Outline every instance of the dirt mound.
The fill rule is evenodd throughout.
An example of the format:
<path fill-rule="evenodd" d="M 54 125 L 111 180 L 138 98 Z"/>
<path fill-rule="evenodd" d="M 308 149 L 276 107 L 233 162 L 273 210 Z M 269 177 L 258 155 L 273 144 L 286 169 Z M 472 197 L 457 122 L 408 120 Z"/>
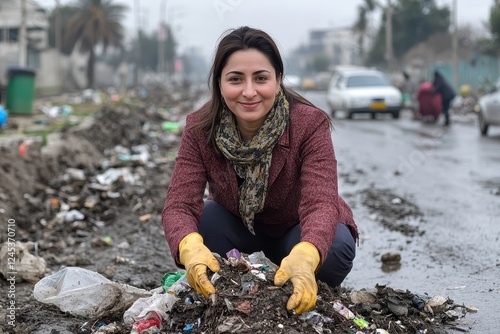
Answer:
<path fill-rule="evenodd" d="M 378 286 L 373 289 L 362 291 L 350 291 L 340 288 L 332 288 L 319 281 L 317 305 L 315 309 L 298 316 L 286 310 L 286 303 L 293 290 L 292 284 L 288 283 L 282 288 L 275 287 L 273 283 L 276 267 L 265 265 L 249 265 L 248 256 L 244 255 L 237 263 L 230 264 L 227 260 L 221 260 L 221 271 L 216 274 L 215 283 L 217 293 L 213 303 L 207 301 L 192 290 L 179 295 L 180 299 L 170 312 L 163 333 L 176 333 L 188 329 L 196 333 L 347 333 L 357 331 L 361 333 L 371 333 L 379 329 L 384 329 L 391 333 L 439 333 L 443 324 L 457 319 L 463 308 L 454 304 L 452 300 L 441 298 L 416 295 L 408 291 L 395 290 L 385 286 Z M 351 316 L 366 320 L 366 322 L 346 318 L 347 308 L 351 310 Z M 440 299 L 439 305 L 434 306 L 430 300 Z M 344 307 L 343 311 L 335 311 L 340 304 Z"/>

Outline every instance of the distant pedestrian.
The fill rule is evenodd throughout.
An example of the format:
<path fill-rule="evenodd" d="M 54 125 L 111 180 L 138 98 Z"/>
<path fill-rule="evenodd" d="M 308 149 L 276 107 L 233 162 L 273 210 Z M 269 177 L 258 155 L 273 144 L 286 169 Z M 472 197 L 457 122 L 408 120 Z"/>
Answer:
<path fill-rule="evenodd" d="M 441 74 L 437 69 L 434 73 L 433 86 L 434 84 L 434 93 L 441 94 L 442 106 L 442 110 L 445 120 L 443 126 L 448 126 L 450 123 L 450 119 L 449 110 L 451 102 L 456 95 L 455 91 L 452 87 Z"/>
<path fill-rule="evenodd" d="M 407 71 L 403 71 L 404 82 L 402 88 L 404 99 L 404 106 L 414 112 L 414 116 L 413 119 L 417 119 L 417 110 L 416 106 L 417 98 L 418 86 L 417 82 L 413 79 Z"/>
<path fill-rule="evenodd" d="M 189 284 L 207 298 L 216 291 L 207 275 L 207 270 L 220 271 L 219 262 L 211 253 L 216 252 L 223 257 L 234 248 L 244 253 L 263 251 L 266 257 L 280 266 L 274 277 L 274 285 L 281 286 L 289 280 L 295 289 L 287 304 L 287 308 L 299 314 L 316 306 L 317 279 L 333 287 L 340 285 L 352 268 L 355 255 L 355 243 L 358 233 L 351 209 L 338 192 L 336 160 L 331 135 L 331 121 L 326 113 L 298 94 L 287 88 L 283 82 L 284 65 L 276 44 L 267 33 L 247 26 L 228 31 L 220 40 L 211 69 L 211 99 L 200 109 L 190 114 L 187 119 L 162 215 L 165 235 L 176 264 L 185 267 Z M 209 192 L 208 198 L 203 200 L 207 183 Z"/>

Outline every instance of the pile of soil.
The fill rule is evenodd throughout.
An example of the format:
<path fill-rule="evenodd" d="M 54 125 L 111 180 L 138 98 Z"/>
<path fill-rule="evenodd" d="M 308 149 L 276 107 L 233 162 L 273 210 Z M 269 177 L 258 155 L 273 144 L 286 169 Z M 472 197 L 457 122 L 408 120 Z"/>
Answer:
<path fill-rule="evenodd" d="M 442 333 L 444 325 L 457 319 L 465 310 L 463 306 L 454 304 L 452 300 L 440 298 L 439 306 L 431 307 L 430 296 L 420 296 L 407 291 L 395 290 L 386 286 L 376 286 L 376 288 L 362 291 L 350 291 L 340 287 L 332 288 L 322 282 L 318 282 L 318 301 L 314 309 L 299 316 L 285 309 L 286 303 L 293 290 L 293 286 L 288 282 L 281 288 L 273 285 L 276 266 L 249 266 L 248 255 L 244 255 L 235 265 L 224 259 L 221 260 L 221 270 L 217 273 L 214 285 L 217 289 L 216 298 L 212 301 L 208 301 L 192 290 L 179 295 L 180 299 L 170 313 L 162 333 L 180 333 L 188 328 L 197 333 L 372 333 L 383 333 L 382 328 L 390 333 Z M 366 325 L 358 325 L 335 310 L 334 305 L 339 303 L 352 311 L 355 316 L 368 321 Z"/>
<path fill-rule="evenodd" d="M 47 261 L 47 270 L 41 276 L 51 274 L 67 266 L 77 266 L 98 272 L 113 281 L 149 290 L 158 288 L 165 273 L 178 270 L 171 258 L 161 224 L 161 213 L 181 134 L 163 129 L 161 124 L 165 121 L 182 124 L 183 118 L 203 96 L 203 92 L 189 91 L 184 94 L 167 98 L 169 108 L 147 100 L 105 105 L 92 119 L 83 121 L 79 126 L 66 129 L 60 136 L 50 137 L 47 147 L 35 141 L 0 147 L 0 217 L 2 221 L 15 220 L 16 242 L 34 242 L 33 254 Z M 284 309 L 292 289 L 290 283 L 279 289 L 273 286 L 275 265 L 259 272 L 267 279 L 260 280 L 243 266 L 233 267 L 221 260 L 220 278 L 214 282 L 218 292 L 215 304 L 209 303 L 192 290 L 185 293 L 170 313 L 161 333 L 184 333 L 186 325 L 192 325 L 191 332 L 202 333 L 318 333 L 351 332 L 374 333 L 378 328 L 394 333 L 438 333 L 469 309 L 459 308 L 447 299 L 440 309 L 424 308 L 428 296 L 419 296 L 407 291 L 394 290 L 386 286 L 377 286 L 362 293 L 339 288 L 333 289 L 320 282 L 316 310 L 299 317 Z M 131 328 L 123 323 L 123 314 L 112 314 L 96 319 L 84 319 L 61 312 L 57 307 L 41 303 L 32 298 L 35 281 L 25 282 L 18 281 L 16 285 L 15 327 L 8 324 L 6 308 L 0 308 L 0 333 L 129 333 Z M 393 201 L 398 196 L 381 191 L 391 198 L 381 198 L 372 190 L 362 191 L 363 203 L 376 212 L 383 212 L 388 221 L 405 224 L 405 219 L 419 214 L 406 200 Z M 337 300 L 370 323 L 370 328 L 359 329 L 353 322 L 337 314 L 331 305 Z M 7 305 L 11 301 L 6 294 L 0 294 L 0 305 Z M 8 288 L 9 282 L 0 277 L 0 288 Z M 5 233 L 0 236 L 0 243 L 7 241 Z M 360 295 L 365 297 L 362 303 L 359 299 Z"/>

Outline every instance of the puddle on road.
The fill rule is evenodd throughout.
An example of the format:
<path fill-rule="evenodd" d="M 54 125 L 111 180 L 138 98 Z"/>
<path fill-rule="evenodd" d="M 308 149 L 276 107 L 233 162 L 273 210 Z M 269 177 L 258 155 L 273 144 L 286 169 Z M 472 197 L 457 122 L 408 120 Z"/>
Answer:
<path fill-rule="evenodd" d="M 418 128 L 402 128 L 402 132 L 405 133 L 417 134 L 421 137 L 433 139 L 435 140 L 440 139 L 444 136 L 446 132 L 441 129 L 437 128 L 436 129 Z"/>

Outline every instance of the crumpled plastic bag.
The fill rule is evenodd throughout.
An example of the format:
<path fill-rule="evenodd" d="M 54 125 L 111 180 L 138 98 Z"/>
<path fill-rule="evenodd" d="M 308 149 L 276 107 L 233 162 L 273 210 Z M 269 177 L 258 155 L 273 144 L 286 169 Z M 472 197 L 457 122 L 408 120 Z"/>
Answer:
<path fill-rule="evenodd" d="M 89 270 L 77 267 L 66 267 L 54 274 L 41 279 L 34 287 L 34 295 L 35 299 L 43 303 L 56 305 L 62 312 L 67 312 L 73 315 L 89 318 L 99 317 L 114 312 L 121 312 L 129 307 L 135 301 L 140 298 L 151 296 L 152 292 L 125 284 L 116 283 L 109 280 L 100 274 Z"/>
<path fill-rule="evenodd" d="M 152 312 L 156 312 L 163 320 L 167 319 L 169 313 L 174 305 L 179 299 L 177 296 L 180 292 L 190 289 L 185 273 L 164 292 L 164 288 L 160 287 L 151 291 L 154 294 L 150 297 L 137 299 L 128 310 L 124 313 L 123 317 L 124 323 L 128 325 L 145 318 L 146 316 Z"/>
<path fill-rule="evenodd" d="M 15 273 L 15 281 L 19 282 L 24 280 L 32 283 L 36 282 L 44 275 L 46 268 L 46 262 L 43 258 L 31 254 L 29 251 L 35 247 L 33 242 L 24 243 L 18 242 L 4 242 L 0 247 L 0 271 L 6 279 L 10 278 L 12 274 L 8 273 Z"/>
<path fill-rule="evenodd" d="M 129 309 L 124 313 L 123 318 L 125 324 L 130 325 L 137 321 L 143 319 L 152 312 L 156 312 L 163 320 L 167 318 L 167 314 L 171 311 L 172 307 L 179 298 L 171 294 L 167 293 L 156 293 L 151 296 L 146 298 L 141 298 L 135 301 Z"/>

